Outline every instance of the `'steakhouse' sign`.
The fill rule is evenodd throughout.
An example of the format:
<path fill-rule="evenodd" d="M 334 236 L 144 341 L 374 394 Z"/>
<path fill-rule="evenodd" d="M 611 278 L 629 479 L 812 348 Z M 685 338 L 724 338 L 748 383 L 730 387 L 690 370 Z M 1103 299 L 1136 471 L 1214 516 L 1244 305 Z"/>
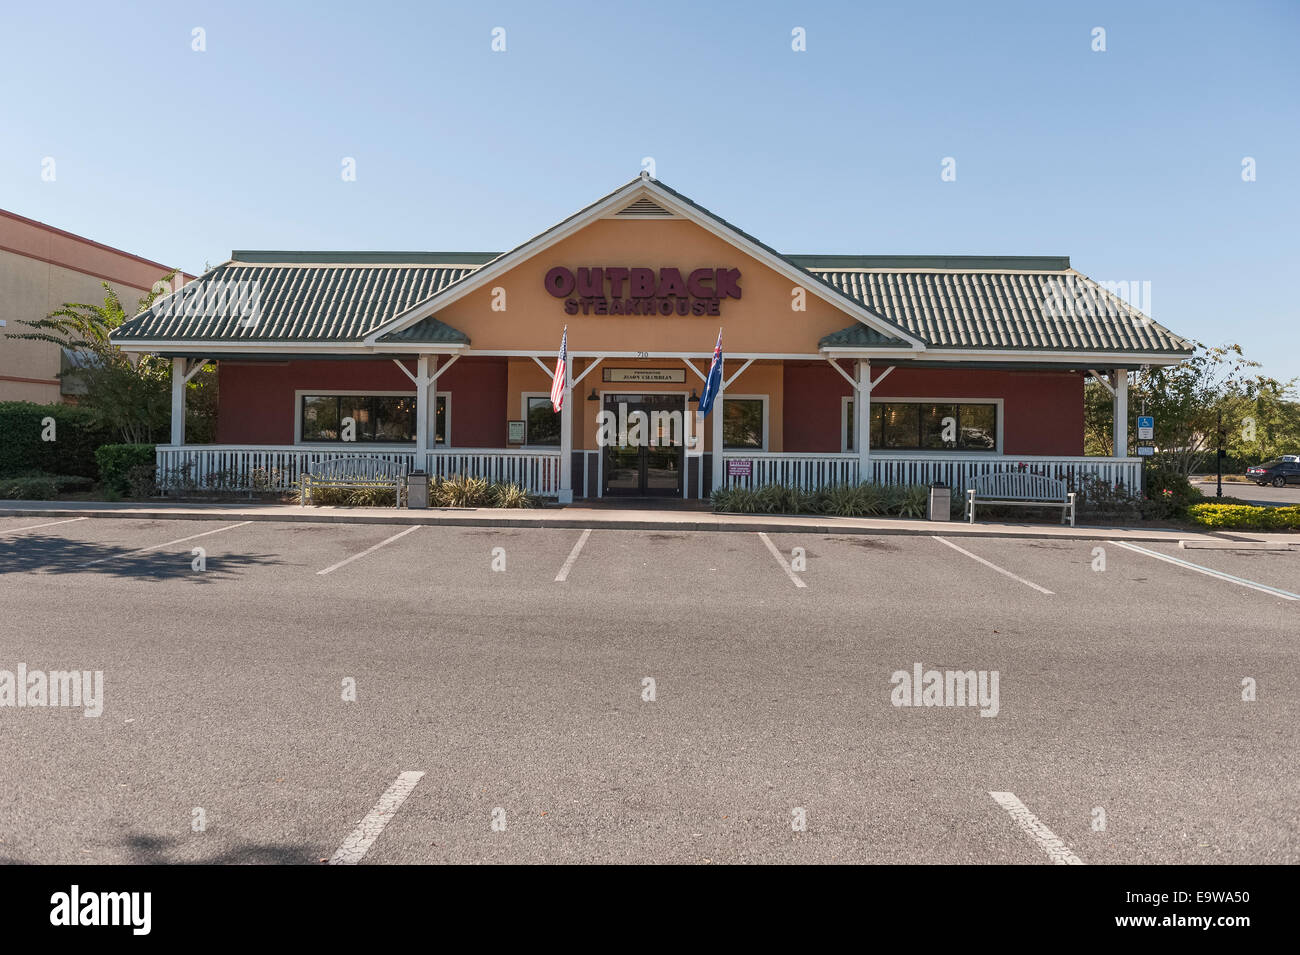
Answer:
<path fill-rule="evenodd" d="M 562 267 L 549 269 L 544 278 L 546 292 L 564 301 L 565 314 L 719 316 L 721 301 L 726 298 L 741 299 L 740 270 L 726 268 L 704 268 L 692 270 L 685 278 L 678 268 L 655 269 L 638 267 L 584 267 L 573 270 Z"/>

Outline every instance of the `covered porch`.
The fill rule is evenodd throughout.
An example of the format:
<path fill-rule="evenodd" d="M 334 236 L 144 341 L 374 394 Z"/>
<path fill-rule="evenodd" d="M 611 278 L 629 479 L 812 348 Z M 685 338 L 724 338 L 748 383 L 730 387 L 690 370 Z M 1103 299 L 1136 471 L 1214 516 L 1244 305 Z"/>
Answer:
<path fill-rule="evenodd" d="M 902 450 L 873 446 L 882 407 L 871 408 L 887 379 L 898 385 L 888 403 L 917 401 L 896 394 L 959 394 L 961 389 L 941 382 L 962 369 L 930 369 L 889 377 L 908 364 L 883 358 L 800 355 L 795 363 L 742 354 L 728 357 L 714 414 L 701 423 L 683 397 L 678 398 L 695 424 L 680 457 L 682 498 L 705 499 L 714 489 L 784 485 L 809 491 L 840 484 L 865 482 L 896 485 L 942 483 L 960 490 L 979 475 L 1022 470 L 1059 479 L 1076 488 L 1091 478 L 1137 491 L 1141 478 L 1140 458 L 1009 452 L 1003 442 L 1004 413 L 1014 424 L 1024 412 L 998 404 L 994 450 Z M 334 444 L 229 442 L 211 445 L 186 445 L 183 434 L 185 382 L 204 360 L 174 357 L 172 442 L 156 448 L 157 482 L 164 491 L 292 492 L 316 464 L 337 459 L 368 458 L 397 463 L 405 473 L 420 469 L 435 479 L 470 477 L 515 484 L 538 496 L 563 502 L 604 496 L 606 456 L 587 417 L 598 407 L 583 396 L 601 376 L 589 377 L 601 367 L 639 362 L 689 369 L 686 387 L 694 393 L 706 379 L 709 355 L 572 353 L 568 362 L 563 409 L 557 417 L 554 447 L 457 447 L 434 407 L 438 395 L 454 398 L 463 416 L 466 404 L 498 401 L 504 410 L 547 388 L 555 355 L 516 353 L 508 358 L 518 364 L 494 379 L 477 370 L 476 361 L 507 361 L 506 357 L 447 351 L 367 360 L 409 380 L 414 401 L 415 440 L 409 444 Z M 764 439 L 753 448 L 737 448 L 724 437 L 722 413 L 730 391 L 751 404 L 763 393 Z M 1106 382 L 1114 398 L 1114 447 L 1127 448 L 1127 371 L 1091 372 Z M 818 367 L 821 382 L 843 382 L 813 405 L 792 396 Z M 820 425 L 820 437 L 803 439 L 803 450 L 794 432 L 811 430 Z M 473 373 L 442 378 L 454 366 Z M 438 382 L 454 380 L 443 393 Z"/>

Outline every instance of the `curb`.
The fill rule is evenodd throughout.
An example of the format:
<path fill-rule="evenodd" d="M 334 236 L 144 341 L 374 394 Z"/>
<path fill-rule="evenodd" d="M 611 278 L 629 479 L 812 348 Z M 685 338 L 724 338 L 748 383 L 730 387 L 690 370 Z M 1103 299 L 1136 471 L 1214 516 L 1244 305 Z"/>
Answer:
<path fill-rule="evenodd" d="M 307 512 L 257 513 L 226 511 L 162 509 L 102 510 L 0 507 L 0 517 L 79 517 L 99 519 L 244 521 L 286 523 L 328 523 L 568 529 L 596 528 L 609 530 L 768 533 L 805 533 L 821 535 L 894 536 L 933 536 L 952 526 L 971 526 L 962 521 L 936 522 L 927 527 L 901 526 L 868 527 L 819 523 L 775 523 L 752 521 L 689 520 L 685 521 L 623 520 L 598 520 L 558 517 L 526 519 L 412 512 L 399 509 L 392 515 Z M 981 531 L 961 531 L 951 536 L 963 536 L 1074 541 L 1107 540 L 1126 528 L 1080 527 L 1049 534 L 1029 529 L 976 525 Z M 1124 541 L 1171 542 L 1172 528 L 1162 536 L 1125 534 Z"/>

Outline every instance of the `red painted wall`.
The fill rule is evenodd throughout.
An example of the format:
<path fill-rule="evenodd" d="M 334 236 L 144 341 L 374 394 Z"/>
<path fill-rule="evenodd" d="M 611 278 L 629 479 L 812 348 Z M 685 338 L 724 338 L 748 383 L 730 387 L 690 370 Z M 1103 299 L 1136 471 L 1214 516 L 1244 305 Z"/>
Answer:
<path fill-rule="evenodd" d="M 294 441 L 296 417 L 295 391 L 314 390 L 399 391 L 414 393 L 414 384 L 388 359 L 374 360 L 310 360 L 282 362 L 219 362 L 218 443 L 291 445 Z M 506 359 L 467 358 L 459 360 L 437 380 L 437 391 L 451 391 L 451 442 L 454 447 L 505 447 L 507 370 Z M 406 364 L 414 372 L 414 358 Z"/>
<path fill-rule="evenodd" d="M 873 399 L 904 398 L 1003 398 L 1003 441 L 1005 454 L 1082 456 L 1084 443 L 1083 375 L 1064 371 L 1013 371 L 966 369 L 897 368 L 873 390 Z M 827 452 L 840 450 L 841 399 L 853 392 L 848 382 L 823 363 L 786 363 L 784 374 L 784 450 L 791 452 Z M 885 365 L 875 365 L 872 376 L 879 376 Z M 845 368 L 852 375 L 852 362 Z"/>

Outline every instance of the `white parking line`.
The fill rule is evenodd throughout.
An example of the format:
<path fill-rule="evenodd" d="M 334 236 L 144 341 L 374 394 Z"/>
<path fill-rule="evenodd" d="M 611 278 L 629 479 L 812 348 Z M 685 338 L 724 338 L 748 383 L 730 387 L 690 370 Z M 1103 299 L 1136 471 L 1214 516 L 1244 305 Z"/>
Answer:
<path fill-rule="evenodd" d="M 1300 600 L 1300 595 L 1221 572 L 1187 561 L 1173 557 L 1129 543 L 1118 541 L 1110 541 L 1109 543 L 1216 578 L 1245 587 L 1290 600 Z"/>
<path fill-rule="evenodd" d="M 1036 584 L 982 558 L 940 536 L 932 535 L 934 539 L 986 566 L 995 571 L 1047 595 L 1052 595 L 1055 593 Z"/>
<path fill-rule="evenodd" d="M 418 772 L 403 772 L 386 791 L 364 819 L 358 825 L 329 860 L 329 865 L 353 865 L 358 864 L 425 773 Z"/>
<path fill-rule="evenodd" d="M 555 578 L 555 582 L 565 582 L 570 571 L 574 565 L 582 549 L 592 532 L 590 528 L 584 530 L 559 572 Z"/>
<path fill-rule="evenodd" d="M 787 575 L 798 588 L 806 588 L 806 583 L 792 569 L 789 563 L 781 552 L 764 532 L 757 532 L 760 538 L 781 566 Z"/>
<path fill-rule="evenodd" d="M 79 517 L 70 519 L 61 520 L 15 528 L 9 528 L 0 530 L 0 534 L 5 534 L 52 526 L 86 520 L 86 517 Z"/>
<path fill-rule="evenodd" d="M 1047 827 L 1011 792 L 995 792 L 990 791 L 989 795 L 1010 814 L 1013 819 L 1049 857 L 1055 865 L 1085 865 L 1083 861 L 1071 851 L 1069 847 Z"/>
<path fill-rule="evenodd" d="M 80 566 L 84 567 L 93 565 L 101 562 L 133 556 L 176 544 L 211 535 L 252 523 L 251 521 L 244 521 L 213 530 L 150 546 L 121 554 L 112 555 L 94 560 Z"/>
<path fill-rule="evenodd" d="M 420 525 L 414 525 L 370 547 L 363 551 L 317 572 L 317 575 L 325 575 L 375 551 L 392 542 L 418 529 Z"/>

